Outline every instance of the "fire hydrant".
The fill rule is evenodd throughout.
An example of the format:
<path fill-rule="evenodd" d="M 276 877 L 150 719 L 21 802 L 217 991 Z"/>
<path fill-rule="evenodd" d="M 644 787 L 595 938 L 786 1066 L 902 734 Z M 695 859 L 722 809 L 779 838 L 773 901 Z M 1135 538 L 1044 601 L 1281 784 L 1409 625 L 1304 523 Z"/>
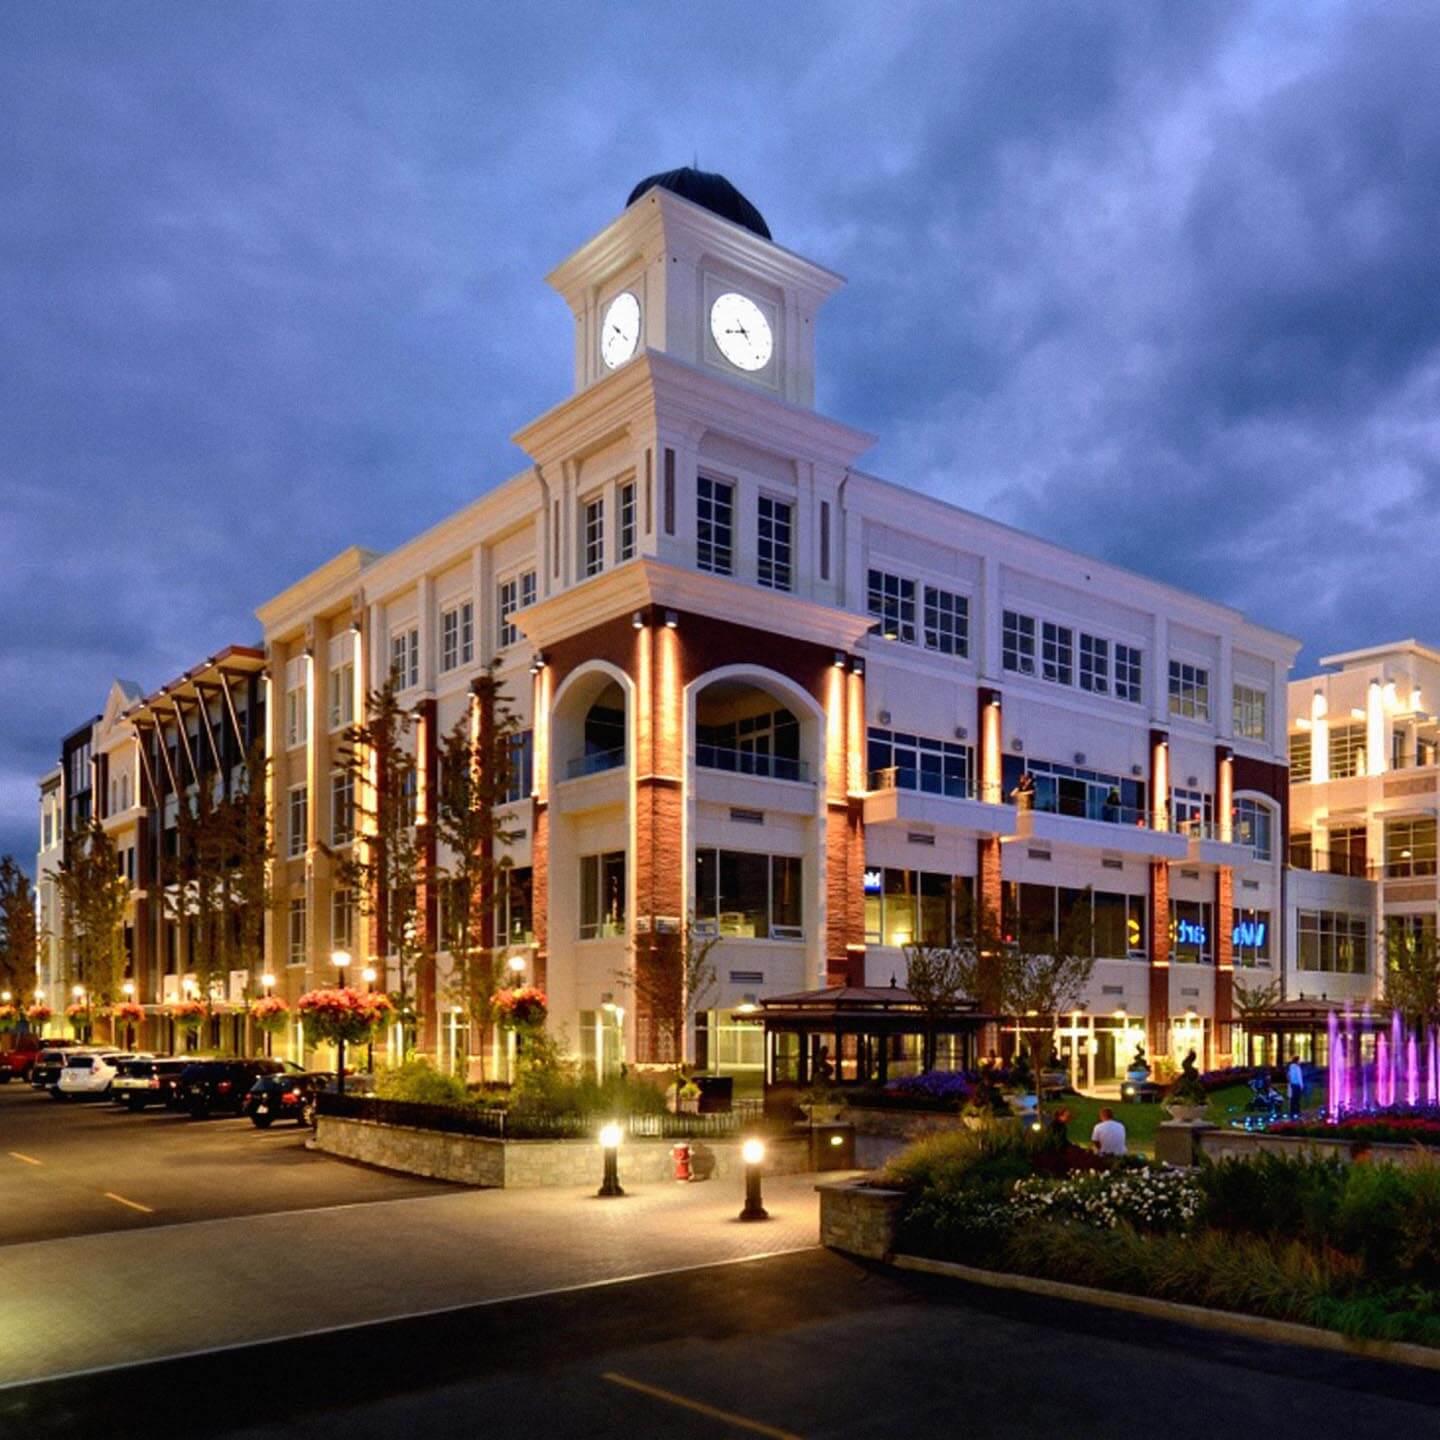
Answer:
<path fill-rule="evenodd" d="M 674 1178 L 677 1182 L 688 1182 L 694 1178 L 691 1167 L 691 1145 L 687 1142 L 681 1142 L 672 1147 L 672 1157 L 675 1169 Z"/>

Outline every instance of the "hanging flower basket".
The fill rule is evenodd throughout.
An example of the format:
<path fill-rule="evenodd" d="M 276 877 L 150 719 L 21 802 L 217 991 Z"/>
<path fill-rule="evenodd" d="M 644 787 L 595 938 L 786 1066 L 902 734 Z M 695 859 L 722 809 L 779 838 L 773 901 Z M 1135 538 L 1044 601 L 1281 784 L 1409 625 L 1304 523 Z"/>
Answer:
<path fill-rule="evenodd" d="M 291 1016 L 290 1008 L 283 999 L 277 996 L 269 995 L 255 1001 L 250 1007 L 249 1013 L 252 1021 L 263 1031 L 274 1033 L 283 1030 Z"/>
<path fill-rule="evenodd" d="M 320 989 L 308 992 L 299 998 L 296 1009 L 311 1042 L 329 1043 L 344 1042 L 352 1044 L 367 1041 L 394 1018 L 395 1008 L 388 996 L 380 993 L 366 993 L 348 987 Z"/>
<path fill-rule="evenodd" d="M 27 1007 L 25 1014 L 28 1021 L 35 1026 L 43 1025 L 51 1019 L 53 1015 L 52 1009 L 46 1005 L 37 1003 Z"/>
<path fill-rule="evenodd" d="M 168 1009 L 169 1016 L 174 1023 L 183 1029 L 191 1029 L 198 1028 L 206 1018 L 206 1007 L 198 1000 L 183 1000 L 171 1004 Z"/>
<path fill-rule="evenodd" d="M 544 1025 L 548 1011 L 548 1002 L 546 994 L 536 986 L 526 986 L 499 990 L 490 998 L 498 1023 L 505 1028 L 538 1028 Z"/>
<path fill-rule="evenodd" d="M 93 1013 L 91 1008 L 87 1003 L 77 1002 L 66 1007 L 65 1014 L 67 1020 L 76 1031 L 90 1026 L 93 1022 Z"/>
<path fill-rule="evenodd" d="M 12 1004 L 0 1004 L 0 1033 L 12 1030 L 18 1025 L 21 1015 L 20 1009 Z"/>
<path fill-rule="evenodd" d="M 142 1024 L 146 1018 L 143 1006 L 133 1001 L 122 1001 L 109 1008 L 108 1015 L 117 1024 Z"/>

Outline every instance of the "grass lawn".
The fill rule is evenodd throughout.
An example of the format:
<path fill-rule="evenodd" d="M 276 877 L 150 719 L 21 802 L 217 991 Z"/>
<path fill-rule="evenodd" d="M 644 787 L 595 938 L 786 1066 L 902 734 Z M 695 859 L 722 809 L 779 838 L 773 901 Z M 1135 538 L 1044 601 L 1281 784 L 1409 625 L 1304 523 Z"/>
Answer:
<path fill-rule="evenodd" d="M 1058 1103 L 1071 1111 L 1069 1133 L 1073 1142 L 1088 1146 L 1091 1131 L 1098 1120 L 1098 1112 L 1103 1105 L 1109 1105 L 1118 1120 L 1126 1126 L 1129 1150 L 1153 1154 L 1155 1129 L 1168 1118 L 1163 1104 L 1140 1104 L 1109 1101 L 1081 1095 L 1047 1103 L 1047 1114 L 1052 1114 Z M 1213 1123 L 1224 1124 L 1244 1108 L 1250 1097 L 1249 1087 L 1243 1083 L 1219 1089 L 1211 1095 L 1206 1118 Z M 1322 1087 L 1313 1087 L 1306 1092 L 1305 1105 L 1307 1109 L 1323 1104 L 1325 1098 Z"/>

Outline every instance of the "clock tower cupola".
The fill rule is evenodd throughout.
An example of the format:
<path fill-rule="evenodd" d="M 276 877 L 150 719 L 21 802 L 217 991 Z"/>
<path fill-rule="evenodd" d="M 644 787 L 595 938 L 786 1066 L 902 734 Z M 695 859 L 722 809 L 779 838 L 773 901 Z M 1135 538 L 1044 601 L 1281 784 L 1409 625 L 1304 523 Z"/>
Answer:
<path fill-rule="evenodd" d="M 602 380 L 648 349 L 658 351 L 789 403 L 814 406 L 814 324 L 820 305 L 844 283 L 842 277 L 777 245 L 761 212 L 724 176 L 686 167 L 649 176 L 633 187 L 621 216 L 546 277 L 570 305 L 576 322 L 575 373 L 577 392 Z"/>

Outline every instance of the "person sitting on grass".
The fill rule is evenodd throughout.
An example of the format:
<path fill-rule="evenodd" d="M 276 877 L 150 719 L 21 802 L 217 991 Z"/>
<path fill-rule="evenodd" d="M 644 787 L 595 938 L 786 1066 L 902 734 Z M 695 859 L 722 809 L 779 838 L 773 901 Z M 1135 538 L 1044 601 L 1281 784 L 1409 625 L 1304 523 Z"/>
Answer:
<path fill-rule="evenodd" d="M 1113 1109 L 1107 1106 L 1100 1109 L 1098 1122 L 1093 1128 L 1091 1138 L 1094 1148 L 1099 1155 L 1110 1157 L 1124 1157 L 1127 1153 L 1127 1133 L 1124 1124 L 1116 1119 Z"/>

